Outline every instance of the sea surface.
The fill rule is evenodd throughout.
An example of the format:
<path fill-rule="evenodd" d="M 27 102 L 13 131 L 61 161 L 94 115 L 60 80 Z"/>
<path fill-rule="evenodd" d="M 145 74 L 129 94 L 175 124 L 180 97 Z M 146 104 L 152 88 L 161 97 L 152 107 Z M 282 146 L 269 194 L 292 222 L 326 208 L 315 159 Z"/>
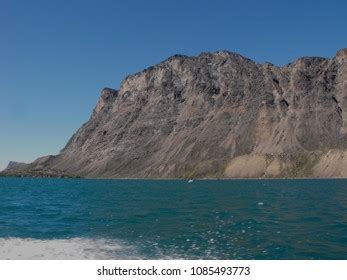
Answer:
<path fill-rule="evenodd" d="M 347 259 L 347 180 L 195 180 L 191 184 L 184 180 L 103 180 L 0 178 L 0 259 Z"/>

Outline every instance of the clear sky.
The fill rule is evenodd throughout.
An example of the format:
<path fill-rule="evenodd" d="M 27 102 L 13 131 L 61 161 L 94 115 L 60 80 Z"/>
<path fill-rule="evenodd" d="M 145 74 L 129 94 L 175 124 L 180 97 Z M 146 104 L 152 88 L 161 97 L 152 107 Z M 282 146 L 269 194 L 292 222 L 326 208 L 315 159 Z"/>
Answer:
<path fill-rule="evenodd" d="M 196 55 L 204 51 L 228 50 L 237 52 L 259 62 L 270 61 L 279 65 L 285 64 L 300 56 L 334 56 L 337 50 L 347 46 L 347 1 L 263 0 L 210 0 L 176 0 L 166 1 L 162 0 L 92 1 L 83 0 L 77 1 L 24 1 L 0 0 L 0 169 L 4 168 L 10 160 L 29 162 L 40 156 L 57 153 L 77 128 L 88 119 L 103 87 L 118 88 L 121 80 L 127 75 L 141 70 L 174 54 Z"/>

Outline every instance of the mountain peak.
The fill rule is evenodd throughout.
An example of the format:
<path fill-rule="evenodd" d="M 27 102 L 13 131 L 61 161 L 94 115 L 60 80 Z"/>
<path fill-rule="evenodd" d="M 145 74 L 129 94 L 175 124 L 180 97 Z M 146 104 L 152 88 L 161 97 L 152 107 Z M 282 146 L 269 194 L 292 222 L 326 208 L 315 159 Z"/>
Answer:
<path fill-rule="evenodd" d="M 10 161 L 7 166 L 5 170 L 8 170 L 14 168 L 22 167 L 26 165 L 26 163 L 13 161 Z"/>
<path fill-rule="evenodd" d="M 347 48 L 342 48 L 344 49 L 340 49 L 336 54 L 336 59 L 340 62 L 346 61 L 347 55 Z"/>

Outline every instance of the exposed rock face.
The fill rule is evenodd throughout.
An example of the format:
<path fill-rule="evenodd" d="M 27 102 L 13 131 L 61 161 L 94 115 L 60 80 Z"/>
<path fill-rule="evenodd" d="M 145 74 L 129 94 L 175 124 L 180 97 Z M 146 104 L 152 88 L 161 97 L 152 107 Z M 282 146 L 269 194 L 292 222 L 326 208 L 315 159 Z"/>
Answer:
<path fill-rule="evenodd" d="M 332 59 L 313 57 L 301 58 L 283 67 L 278 67 L 268 63 L 258 64 L 240 55 L 226 51 L 202 54 L 196 57 L 176 55 L 139 73 L 129 76 L 123 81 L 119 90 L 104 89 L 90 119 L 72 137 L 59 155 L 49 157 L 29 165 L 25 172 L 29 175 L 35 170 L 42 173 L 47 172 L 87 177 L 136 177 L 140 178 L 157 177 L 300 177 L 304 176 L 321 177 L 347 177 L 346 163 L 347 149 L 347 50 L 343 49 Z"/>
<path fill-rule="evenodd" d="M 31 164 L 21 163 L 11 161 L 3 172 L 0 173 L 0 176 L 8 176 L 27 177 L 25 176 L 34 177 L 49 177 L 72 178 L 77 178 L 81 176 L 72 174 L 67 171 L 60 170 L 52 168 L 47 164 L 50 160 L 54 158 L 54 156 L 45 156 L 40 158 L 39 158 L 32 163 Z"/>
<path fill-rule="evenodd" d="M 12 161 L 10 161 L 7 166 L 5 170 L 8 170 L 14 168 L 18 168 L 26 166 L 26 164 L 24 163 Z"/>

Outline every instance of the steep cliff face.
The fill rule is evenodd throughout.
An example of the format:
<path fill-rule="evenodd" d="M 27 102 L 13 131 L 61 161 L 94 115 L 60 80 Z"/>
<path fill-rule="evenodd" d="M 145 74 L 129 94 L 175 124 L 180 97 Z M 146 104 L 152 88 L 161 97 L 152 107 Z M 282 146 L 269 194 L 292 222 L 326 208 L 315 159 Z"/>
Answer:
<path fill-rule="evenodd" d="M 96 177 L 288 177 L 312 176 L 317 177 L 347 177 L 346 163 L 347 149 L 347 50 L 343 49 L 332 59 L 309 57 L 301 58 L 283 67 L 268 64 L 258 64 L 240 55 L 226 51 L 202 54 L 196 57 L 191 57 L 176 55 L 159 64 L 126 78 L 118 91 L 107 88 L 102 91 L 100 99 L 90 118 L 72 137 L 59 155 L 45 158 L 28 166 L 21 174 L 68 174 L 72 176 Z"/>

